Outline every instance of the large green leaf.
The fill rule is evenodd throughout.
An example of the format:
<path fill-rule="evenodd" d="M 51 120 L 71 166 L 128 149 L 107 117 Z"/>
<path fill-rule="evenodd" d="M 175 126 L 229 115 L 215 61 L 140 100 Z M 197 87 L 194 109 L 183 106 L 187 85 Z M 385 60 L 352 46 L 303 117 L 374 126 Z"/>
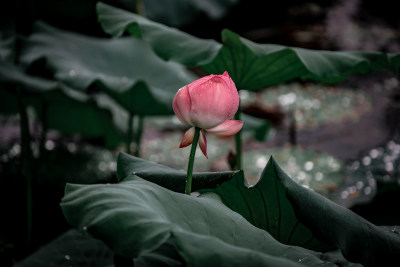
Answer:
<path fill-rule="evenodd" d="M 195 76 L 176 63 L 172 62 L 166 62 L 157 57 L 144 41 L 133 38 L 124 38 L 112 40 L 88 37 L 55 29 L 42 23 L 36 23 L 34 33 L 27 39 L 23 40 L 20 61 L 27 67 L 40 60 L 45 60 L 46 68 L 50 69 L 56 79 L 61 81 L 71 87 L 83 91 L 88 90 L 93 86 L 101 89 L 127 110 L 137 114 L 146 115 L 155 115 L 172 114 L 172 100 L 174 95 L 179 88 L 195 80 Z"/>
<path fill-rule="evenodd" d="M 400 59 L 384 53 L 374 52 L 362 52 L 358 51 L 348 52 L 313 50 L 269 44 L 258 44 L 243 38 L 229 30 L 224 30 L 222 33 L 223 46 L 216 58 L 211 62 L 203 67 L 209 72 L 214 73 L 221 73 L 227 69 L 238 88 L 252 90 L 282 83 L 297 78 L 305 80 L 311 80 L 326 83 L 333 83 L 341 81 L 353 73 L 364 73 L 382 71 L 386 69 L 390 69 L 397 73 L 399 68 L 396 65 Z"/>
<path fill-rule="evenodd" d="M 142 0 L 145 16 L 151 19 L 168 25 L 181 26 L 189 23 L 197 19 L 200 14 L 205 14 L 212 19 L 219 19 L 225 15 L 230 7 L 238 2 L 238 0 L 206 0 L 208 1 L 200 0 L 174 0 L 166 1 L 161 5 L 155 0 Z"/>
<path fill-rule="evenodd" d="M 61 205 L 63 212 L 69 223 L 78 229 L 85 231 L 102 240 L 116 253 L 125 257 L 137 257 L 153 250 L 168 241 L 174 245 L 179 253 L 187 262 L 189 266 L 230 266 L 234 263 L 239 263 L 251 266 L 314 266 L 323 264 L 322 254 L 299 247 L 283 245 L 277 241 L 265 231 L 253 226 L 241 216 L 225 206 L 216 194 L 210 193 L 196 197 L 174 192 L 142 179 L 132 174 L 118 184 L 100 185 L 86 185 L 68 184 Z"/>
<path fill-rule="evenodd" d="M 251 188 L 246 188 L 237 177 L 223 184 L 215 190 L 219 194 L 226 205 L 235 211 L 241 214 L 253 224 L 260 228 L 268 230 L 275 237 L 285 243 L 297 243 L 302 246 L 319 248 L 316 237 L 328 245 L 340 248 L 346 259 L 352 262 L 358 262 L 366 266 L 387 266 L 394 262 L 400 262 L 400 236 L 388 228 L 381 228 L 372 224 L 351 211 L 334 203 L 318 194 L 297 184 L 282 171 L 275 161 L 271 158 L 258 184 Z"/>
<path fill-rule="evenodd" d="M 13 61 L 15 54 L 15 48 L 14 50 L 15 42 L 15 38 L 11 37 L 7 38 L 3 38 L 2 33 L 0 30 L 0 62 L 9 61 Z"/>
<path fill-rule="evenodd" d="M 255 226 L 259 228 L 267 231 L 276 239 L 282 243 L 290 245 L 301 246 L 309 249 L 321 251 L 326 251 L 333 247 L 323 243 L 316 238 L 310 229 L 304 226 L 297 218 L 292 206 L 285 193 L 286 189 L 278 179 L 275 171 L 273 161 L 270 160 L 263 172 L 259 181 L 255 186 L 251 186 L 245 185 L 243 176 L 237 175 L 213 190 L 205 190 L 202 192 L 215 192 L 220 196 L 224 204 L 236 212 L 240 214 L 247 220 Z"/>
<path fill-rule="evenodd" d="M 75 230 L 69 230 L 51 242 L 43 246 L 23 260 L 19 262 L 14 266 L 19 267 L 42 266 L 52 267 L 63 266 L 100 266 L 104 267 L 109 266 L 113 266 L 113 255 L 110 249 L 105 246 L 104 243 L 87 235 L 83 235 Z"/>
<path fill-rule="evenodd" d="M 87 234 L 79 232 L 75 229 L 71 229 L 54 240 L 43 246 L 23 260 L 15 264 L 16 267 L 49 266 L 85 266 L 108 267 L 114 266 L 113 255 L 112 251 L 100 240 L 94 238 Z M 180 257 L 173 245 L 167 242 L 154 251 L 144 254 L 140 257 L 134 260 L 134 266 L 140 267 L 163 266 L 169 267 L 176 266 L 184 266 Z"/>
<path fill-rule="evenodd" d="M 390 69 L 397 74 L 399 70 L 400 58 L 399 54 L 390 54 L 375 52 L 344 52 L 322 51 L 288 47 L 279 45 L 265 44 L 256 44 L 228 30 L 222 32 L 222 46 L 208 40 L 201 40 L 175 29 L 156 23 L 134 14 L 99 2 L 96 9 L 104 31 L 114 36 L 121 36 L 125 31 L 136 37 L 146 40 L 157 54 L 165 60 L 171 59 L 188 66 L 201 66 L 210 73 L 218 74 L 227 70 L 239 89 L 255 90 L 282 83 L 297 78 L 327 83 L 340 82 L 353 73 L 366 73 Z"/>
<path fill-rule="evenodd" d="M 187 174 L 184 170 L 178 170 L 138 158 L 122 152 L 118 155 L 117 170 L 117 177 L 120 181 L 130 175 L 134 174 L 144 179 L 155 183 L 176 192 L 184 192 Z M 233 177 L 239 171 L 234 171 L 230 172 L 209 172 L 193 173 L 192 191 L 207 188 L 214 188 Z"/>
<path fill-rule="evenodd" d="M 117 129 L 113 122 L 111 113 L 107 110 L 101 107 L 92 99 L 86 95 L 80 92 L 67 87 L 61 83 L 29 75 L 25 73 L 19 68 L 14 65 L 0 62 L 0 93 L 3 97 L 0 99 L 0 103 L 3 104 L 1 110 L 17 112 L 18 102 L 18 96 L 23 98 L 27 105 L 33 106 L 37 113 L 37 117 L 46 120 L 44 122 L 49 129 L 54 129 L 66 134 L 78 134 L 90 138 L 104 138 L 107 147 L 114 147 L 118 145 L 124 140 L 123 133 Z M 22 92 L 20 96 L 18 92 L 18 88 Z"/>
<path fill-rule="evenodd" d="M 211 40 L 200 39 L 173 28 L 152 21 L 130 12 L 99 2 L 97 5 L 97 11 L 101 25 L 106 32 L 113 36 L 118 37 L 122 36 L 125 31 L 138 38 L 142 38 L 151 45 L 157 55 L 166 60 L 173 60 L 188 66 L 195 66 L 200 64 L 204 64 L 212 60 L 216 55 L 221 46 L 218 42 Z"/>

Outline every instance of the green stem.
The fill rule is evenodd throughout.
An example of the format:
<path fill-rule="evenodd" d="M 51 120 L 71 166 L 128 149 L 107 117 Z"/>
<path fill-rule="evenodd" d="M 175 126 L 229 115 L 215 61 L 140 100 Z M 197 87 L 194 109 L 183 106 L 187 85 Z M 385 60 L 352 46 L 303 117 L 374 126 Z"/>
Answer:
<path fill-rule="evenodd" d="M 192 182 L 193 166 L 194 166 L 195 154 L 199 137 L 200 133 L 200 128 L 197 128 L 196 126 L 194 136 L 191 148 L 188 165 L 187 173 L 187 177 L 185 189 L 185 194 L 190 195 L 191 191 Z"/>
<path fill-rule="evenodd" d="M 41 158 L 43 157 L 45 150 L 45 144 L 47 137 L 48 126 L 47 123 L 47 104 L 44 100 L 42 103 L 41 116 L 42 129 L 39 144 L 39 154 Z"/>
<path fill-rule="evenodd" d="M 21 169 L 23 177 L 25 177 L 26 181 L 26 201 L 27 223 L 27 246 L 29 249 L 31 245 L 32 229 L 32 209 L 33 205 L 32 190 L 32 158 L 33 160 L 32 152 L 30 144 L 31 140 L 31 135 L 30 135 L 28 115 L 27 113 L 26 106 L 22 98 L 22 93 L 20 88 L 18 88 L 18 92 L 19 96 L 18 100 L 20 120 L 21 147 L 21 154 L 22 164 Z"/>
<path fill-rule="evenodd" d="M 242 131 L 239 131 L 235 136 L 236 157 L 236 161 L 235 168 L 237 170 L 241 170 L 242 168 Z M 240 104 L 237 112 L 235 115 L 235 120 L 240 120 L 241 118 L 241 113 Z"/>
<path fill-rule="evenodd" d="M 131 144 L 133 136 L 133 122 L 134 114 L 133 112 L 129 112 L 128 125 L 127 142 L 126 146 L 127 144 L 126 151 L 127 149 L 127 154 L 130 154 L 131 152 Z"/>
<path fill-rule="evenodd" d="M 135 142 L 136 146 L 134 155 L 137 157 L 140 157 L 140 155 L 141 141 L 142 137 L 144 124 L 144 116 L 140 115 L 138 119 L 137 132 L 136 130 Z"/>

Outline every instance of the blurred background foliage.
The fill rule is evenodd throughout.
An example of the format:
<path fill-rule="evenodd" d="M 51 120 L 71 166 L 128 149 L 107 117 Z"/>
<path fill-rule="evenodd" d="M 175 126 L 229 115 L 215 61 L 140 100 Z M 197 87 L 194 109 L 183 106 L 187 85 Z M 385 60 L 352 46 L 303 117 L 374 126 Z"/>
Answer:
<path fill-rule="evenodd" d="M 170 105 L 174 91 L 205 73 L 201 68 L 187 68 L 174 62 L 165 62 L 155 55 L 145 41 L 125 36 L 119 39 L 110 39 L 99 23 L 94 0 L 21 0 L 3 2 L 0 11 L 0 196 L 2 219 L 0 225 L 0 262 L 7 266 L 20 261 L 69 228 L 58 205 L 66 182 L 89 183 L 115 182 L 116 156 L 119 151 L 130 151 L 144 158 L 180 169 L 186 167 L 188 150 L 177 148 L 184 129 L 172 114 Z M 244 141 L 244 166 L 250 166 L 247 175 L 250 182 L 255 183 L 270 154 L 294 180 L 359 213 L 374 223 L 400 225 L 400 216 L 389 207 L 399 200 L 400 166 L 399 87 L 398 76 L 384 72 L 367 76 L 353 75 L 341 83 L 329 86 L 296 80 L 256 92 L 240 91 L 245 122 Z M 226 0 L 175 0 L 162 3 L 152 0 L 133 1 L 111 0 L 102 2 L 133 12 L 139 11 L 151 20 L 171 26 L 198 37 L 222 42 L 221 31 L 226 28 L 251 41 L 304 48 L 343 51 L 353 50 L 398 53 L 400 49 L 399 17 L 390 1 L 295 1 L 279 1 L 265 9 L 260 1 Z M 222 140 L 211 137 L 209 141 L 209 161 L 197 154 L 196 171 L 220 171 L 230 169 L 233 147 L 232 140 Z M 94 242 L 97 250 L 109 260 L 110 252 L 101 245 Z M 52 254 L 39 251 L 41 256 L 34 255 L 32 259 L 39 262 Z M 70 254 L 58 256 L 59 264 L 70 263 Z M 33 205 L 33 214 L 26 214 L 27 201 Z M 26 191 L 28 176 L 31 180 L 31 197 Z M 66 237 L 81 241 L 75 233 L 67 232 Z M 32 220 L 32 230 L 26 228 L 26 220 Z M 30 230 L 33 236 L 27 244 L 26 236 Z M 63 236 L 54 242 L 60 245 Z"/>

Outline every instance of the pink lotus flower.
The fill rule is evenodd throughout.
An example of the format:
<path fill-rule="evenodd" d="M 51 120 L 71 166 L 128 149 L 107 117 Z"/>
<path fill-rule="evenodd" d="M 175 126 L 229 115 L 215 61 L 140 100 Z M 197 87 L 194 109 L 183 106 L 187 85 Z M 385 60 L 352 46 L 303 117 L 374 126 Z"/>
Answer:
<path fill-rule="evenodd" d="M 179 89 L 173 100 L 173 110 L 180 121 L 185 124 L 192 126 L 184 135 L 179 148 L 189 146 L 193 141 L 196 126 L 201 129 L 200 133 L 199 144 L 201 150 L 207 158 L 207 149 L 206 132 L 221 136 L 231 136 L 240 131 L 243 125 L 243 121 L 234 120 L 230 120 L 235 114 L 239 106 L 239 96 L 234 83 L 226 71 L 221 75 L 210 75 L 199 79 Z"/>

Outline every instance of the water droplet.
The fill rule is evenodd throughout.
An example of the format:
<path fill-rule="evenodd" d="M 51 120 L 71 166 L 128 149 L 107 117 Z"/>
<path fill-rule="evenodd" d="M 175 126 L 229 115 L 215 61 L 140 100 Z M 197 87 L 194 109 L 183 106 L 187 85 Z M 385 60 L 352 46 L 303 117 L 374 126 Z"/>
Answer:
<path fill-rule="evenodd" d="M 364 193 L 365 195 L 369 195 L 372 191 L 372 188 L 368 186 L 364 188 Z"/>
<path fill-rule="evenodd" d="M 340 195 L 342 199 L 347 199 L 349 195 L 350 194 L 346 191 L 342 191 Z"/>
<path fill-rule="evenodd" d="M 69 72 L 69 76 L 73 78 L 76 77 L 77 74 L 75 70 L 71 69 Z"/>
<path fill-rule="evenodd" d="M 117 167 L 117 166 L 116 162 L 110 162 L 108 168 L 109 166 L 109 170 L 114 171 L 116 171 Z"/>
<path fill-rule="evenodd" d="M 195 192 L 191 192 L 190 195 L 196 197 L 200 196 L 200 193 L 196 191 Z"/>
<path fill-rule="evenodd" d="M 298 173 L 297 179 L 300 181 L 304 181 L 307 177 L 307 174 L 305 172 L 301 171 Z"/>
<path fill-rule="evenodd" d="M 387 147 L 391 150 L 395 150 L 396 148 L 396 143 L 392 140 L 388 142 Z"/>
<path fill-rule="evenodd" d="M 55 143 L 51 140 L 47 140 L 45 143 L 45 148 L 50 151 L 54 149 L 55 147 Z"/>
<path fill-rule="evenodd" d="M 387 155 L 385 155 L 383 159 L 385 163 L 386 162 L 391 162 L 392 160 L 393 159 L 389 156 Z"/>
<path fill-rule="evenodd" d="M 360 164 L 360 162 L 358 161 L 356 161 L 352 163 L 351 168 L 351 169 L 356 170 L 359 168 Z"/>
<path fill-rule="evenodd" d="M 87 226 L 83 226 L 82 229 L 85 231 L 87 231 Z"/>
<path fill-rule="evenodd" d="M 357 189 L 360 189 L 364 186 L 364 182 L 362 181 L 358 181 L 356 184 Z"/>
<path fill-rule="evenodd" d="M 11 157 L 18 156 L 16 155 L 20 154 L 21 150 L 21 148 L 19 144 L 17 144 L 13 145 L 13 146 L 9 152 L 9 154 Z"/>
<path fill-rule="evenodd" d="M 98 169 L 103 172 L 107 170 L 107 164 L 106 163 L 102 161 L 102 163 L 101 161 L 98 165 Z"/>
<path fill-rule="evenodd" d="M 65 255 L 65 259 L 68 260 L 70 260 L 71 259 L 69 255 Z"/>
<path fill-rule="evenodd" d="M 369 154 L 370 154 L 370 157 L 373 158 L 377 158 L 379 155 L 379 151 L 376 149 L 372 149 Z"/>
<path fill-rule="evenodd" d="M 391 162 L 386 162 L 385 165 L 385 170 L 388 172 L 392 172 L 394 169 L 393 163 Z"/>
<path fill-rule="evenodd" d="M 250 94 L 247 90 L 240 90 L 239 93 L 240 100 L 243 100 L 241 101 L 248 99 Z"/>
<path fill-rule="evenodd" d="M 304 169 L 307 171 L 309 171 L 313 169 L 314 165 L 314 163 L 310 161 L 307 161 L 304 165 Z"/>
<path fill-rule="evenodd" d="M 291 93 L 281 95 L 278 97 L 278 101 L 280 105 L 285 106 L 293 104 L 296 100 L 297 97 L 295 93 L 291 92 Z"/>
<path fill-rule="evenodd" d="M 362 163 L 366 166 L 370 165 L 371 163 L 371 158 L 368 156 L 366 156 L 362 159 Z"/>
<path fill-rule="evenodd" d="M 315 174 L 315 180 L 317 181 L 321 181 L 322 180 L 324 175 L 322 174 L 324 173 L 318 172 Z"/>
<path fill-rule="evenodd" d="M 72 153 L 75 153 L 77 151 L 77 147 L 74 143 L 70 142 L 72 143 L 68 143 L 67 146 L 67 150 Z"/>
<path fill-rule="evenodd" d="M 264 168 L 268 161 L 265 157 L 259 157 L 256 161 L 256 166 L 259 168 Z"/>

